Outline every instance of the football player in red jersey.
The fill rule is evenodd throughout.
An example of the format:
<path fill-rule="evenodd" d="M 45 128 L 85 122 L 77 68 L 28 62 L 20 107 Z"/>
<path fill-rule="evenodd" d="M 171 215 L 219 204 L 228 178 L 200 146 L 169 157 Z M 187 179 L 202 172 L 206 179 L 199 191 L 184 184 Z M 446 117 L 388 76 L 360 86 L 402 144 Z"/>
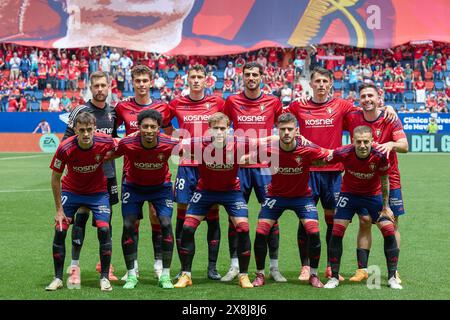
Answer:
<path fill-rule="evenodd" d="M 398 246 L 400 249 L 400 234 L 398 228 L 398 222 L 399 216 L 405 214 L 402 194 L 401 190 L 400 173 L 398 166 L 397 152 L 404 153 L 408 152 L 408 142 L 400 120 L 398 119 L 393 122 L 387 120 L 384 112 L 379 108 L 381 100 L 376 86 L 371 84 L 362 84 L 359 89 L 361 110 L 350 113 L 346 120 L 346 128 L 351 134 L 357 126 L 365 125 L 371 127 L 373 133 L 374 141 L 379 144 L 378 149 L 386 153 L 390 163 L 389 178 L 390 193 L 389 194 L 389 202 L 395 218 L 395 235 Z M 360 227 L 358 235 L 357 250 L 358 269 L 350 281 L 358 282 L 368 278 L 367 268 L 372 239 L 371 232 L 371 223 L 367 216 L 360 216 Z M 398 273 L 395 278 L 401 283 Z"/>
<path fill-rule="evenodd" d="M 125 126 L 126 136 L 138 130 L 137 116 L 142 110 L 151 109 L 156 110 L 162 114 L 163 120 L 162 127 L 165 133 L 170 135 L 172 131 L 172 127 L 169 118 L 170 114 L 169 107 L 166 103 L 152 100 L 150 95 L 151 79 L 152 81 L 151 71 L 147 66 L 137 65 L 131 69 L 132 76 L 132 80 L 135 96 L 125 99 L 117 104 L 115 109 L 117 117 L 116 127 L 120 126 L 123 122 Z M 154 209 L 149 203 L 149 211 L 152 230 L 152 240 L 154 251 L 154 269 L 155 275 L 159 278 L 162 271 L 162 237 L 161 228 Z M 122 280 L 126 280 L 127 274 L 122 277 Z M 136 259 L 136 270 L 138 268 Z M 139 274 L 138 269 L 135 273 Z"/>
<path fill-rule="evenodd" d="M 261 92 L 261 78 L 263 74 L 263 67 L 259 64 L 255 62 L 250 62 L 245 65 L 243 69 L 244 92 L 228 97 L 225 103 L 224 112 L 229 117 L 234 129 L 235 135 L 258 139 L 271 136 L 275 121 L 282 112 L 282 103 L 278 98 L 272 95 L 267 95 Z M 248 203 L 253 188 L 260 204 L 265 202 L 266 189 L 271 177 L 270 172 L 265 164 L 255 164 L 245 167 L 241 167 L 239 171 L 239 176 L 241 183 L 241 188 Z M 286 282 L 285 276 L 284 278 L 278 268 L 279 226 L 276 222 L 270 232 L 269 239 L 270 275 L 276 282 Z M 238 275 L 238 260 L 236 254 L 236 230 L 231 222 L 229 225 L 229 242 L 231 261 L 230 271 L 220 280 L 225 281 L 231 281 Z"/>
<path fill-rule="evenodd" d="M 263 286 L 265 282 L 264 270 L 268 236 L 270 230 L 275 221 L 279 219 L 285 210 L 293 210 L 306 229 L 308 240 L 308 250 L 311 266 L 311 274 L 309 282 L 313 287 L 320 288 L 324 287 L 317 274 L 320 257 L 321 245 L 317 209 L 308 183 L 309 177 L 309 167 L 317 160 L 325 158 L 330 152 L 310 142 L 304 143 L 296 136 L 297 130 L 297 121 L 294 115 L 285 112 L 278 118 L 277 125 L 279 137 L 279 142 L 274 142 L 267 148 L 267 152 L 259 151 L 259 154 L 267 155 L 270 159 L 276 159 L 277 163 L 270 162 L 270 168 L 273 175 L 268 188 L 266 199 L 259 214 L 254 246 L 257 269 L 256 277 L 252 284 L 256 287 Z"/>
<path fill-rule="evenodd" d="M 388 272 L 388 285 L 393 289 L 403 289 L 395 275 L 397 269 L 399 250 L 395 236 L 394 217 L 389 205 L 389 161 L 386 155 L 372 147 L 373 143 L 372 129 L 367 126 L 358 126 L 353 131 L 352 145 L 344 146 L 336 149 L 326 161 L 330 163 L 342 162 L 345 172 L 337 206 L 337 210 L 334 220 L 332 235 L 328 249 L 329 253 L 329 260 L 332 270 L 332 276 L 323 288 L 332 289 L 339 286 L 339 274 L 340 264 L 343 248 L 343 238 L 346 230 L 354 214 L 367 215 L 370 221 L 377 224 L 384 238 L 384 251 L 386 259 Z"/>
<path fill-rule="evenodd" d="M 122 248 L 127 269 L 127 277 L 124 289 L 134 289 L 138 282 L 135 265 L 138 250 L 137 243 L 139 220 L 143 218 L 142 209 L 144 202 L 151 202 L 156 211 L 163 235 L 162 248 L 162 259 L 163 266 L 162 273 L 159 279 L 159 286 L 165 289 L 172 289 L 173 285 L 170 279 L 170 268 L 173 250 L 173 236 L 171 220 L 173 208 L 171 174 L 169 170 L 168 160 L 179 143 L 179 141 L 159 133 L 162 122 L 162 116 L 157 110 L 147 109 L 139 113 L 137 120 L 139 128 L 139 134 L 125 137 L 119 143 L 113 157 L 124 156 L 126 165 L 122 182 L 122 213 L 124 225 L 122 237 Z"/>
<path fill-rule="evenodd" d="M 109 273 L 111 258 L 112 245 L 109 225 L 111 213 L 107 188 L 107 179 L 104 174 L 102 164 L 108 152 L 116 147 L 113 137 L 100 133 L 95 133 L 96 125 L 96 118 L 90 112 L 82 112 L 74 120 L 74 127 L 76 135 L 64 140 L 59 146 L 52 160 L 50 167 L 53 171 L 51 181 L 56 210 L 55 223 L 55 233 L 53 243 L 53 256 L 55 272 L 55 278 L 45 289 L 49 291 L 54 291 L 63 287 L 63 271 L 65 256 L 65 240 L 68 229 L 78 208 L 83 206 L 92 210 L 97 228 L 100 250 L 101 271 L 100 276 L 100 286 L 102 291 L 111 291 L 112 287 L 109 281 Z M 70 289 L 80 288 L 81 282 L 79 276 L 76 282 L 68 281 L 67 284 Z M 63 172 L 67 166 L 67 174 L 62 178 Z"/>
<path fill-rule="evenodd" d="M 192 286 L 192 278 L 191 273 L 192 263 L 195 252 L 195 233 L 199 225 L 213 205 L 218 204 L 223 205 L 236 229 L 237 237 L 237 254 L 239 261 L 239 285 L 243 288 L 254 288 L 248 277 L 248 269 L 251 253 L 251 245 L 249 233 L 248 213 L 247 204 L 243 194 L 238 175 L 239 166 L 244 155 L 249 152 L 249 144 L 246 139 L 228 135 L 230 120 L 225 114 L 219 112 L 209 117 L 208 124 L 210 129 L 209 136 L 189 139 L 188 149 L 182 151 L 191 155 L 199 164 L 198 168 L 199 176 L 197 187 L 189 203 L 181 235 L 180 252 L 182 268 L 182 273 L 174 287 L 181 288 Z"/>
<path fill-rule="evenodd" d="M 311 100 L 307 101 L 294 101 L 289 107 L 287 111 L 295 115 L 298 121 L 301 134 L 307 139 L 325 148 L 334 149 L 342 145 L 342 135 L 344 128 L 344 121 L 347 115 L 353 111 L 359 110 L 353 104 L 343 99 L 331 97 L 330 92 L 333 86 L 332 73 L 324 68 L 316 67 L 311 73 L 311 78 L 310 85 L 313 91 L 313 96 Z M 330 240 L 333 226 L 333 217 L 335 213 L 336 203 L 340 188 L 342 176 L 341 175 L 343 169 L 342 164 L 337 163 L 324 166 L 315 167 L 311 167 L 310 172 L 310 184 L 316 203 L 320 200 L 324 210 L 325 220 L 327 225 L 326 240 L 327 246 Z M 298 237 L 299 251 L 302 264 L 302 268 L 299 279 L 304 281 L 308 281 L 310 275 L 309 270 L 306 235 L 303 225 L 299 223 Z M 392 107 L 387 107 L 385 112 L 396 118 L 395 111 Z M 325 272 L 326 277 L 331 277 L 331 267 L 328 265 Z M 341 281 L 344 277 L 340 277 Z"/>
<path fill-rule="evenodd" d="M 180 127 L 173 135 L 182 138 L 188 138 L 201 137 L 208 132 L 208 120 L 214 113 L 223 111 L 224 100 L 220 97 L 213 95 L 209 96 L 205 95 L 206 74 L 205 68 L 198 64 L 191 67 L 187 73 L 187 79 L 190 90 L 187 96 L 182 96 L 171 101 L 169 105 L 171 114 L 170 119 L 176 118 Z M 178 253 L 181 259 L 179 246 L 181 239 L 181 234 L 188 204 L 197 186 L 198 178 L 198 163 L 189 159 L 181 158 L 179 163 L 174 192 L 177 206 L 176 240 Z M 220 244 L 219 206 L 215 205 L 209 211 L 206 217 L 208 228 L 207 236 L 208 248 L 208 278 L 212 280 L 220 280 L 221 276 L 216 269 L 216 265 Z"/>

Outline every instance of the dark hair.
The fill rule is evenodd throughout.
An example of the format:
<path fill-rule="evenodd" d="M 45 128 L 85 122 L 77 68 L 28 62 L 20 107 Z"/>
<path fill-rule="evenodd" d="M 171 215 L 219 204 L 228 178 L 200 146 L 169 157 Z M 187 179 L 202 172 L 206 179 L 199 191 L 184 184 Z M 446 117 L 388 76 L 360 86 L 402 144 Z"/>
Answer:
<path fill-rule="evenodd" d="M 77 115 L 74 121 L 74 126 L 76 127 L 78 123 L 81 124 L 87 124 L 85 125 L 91 124 L 96 125 L 96 119 L 94 115 L 92 113 L 88 112 L 81 112 L 81 113 Z"/>
<path fill-rule="evenodd" d="M 291 113 L 284 113 L 280 115 L 277 120 L 277 125 L 279 125 L 283 123 L 289 123 L 293 122 L 293 123 L 297 124 L 297 120 L 295 116 Z"/>
<path fill-rule="evenodd" d="M 371 83 L 364 83 L 360 85 L 358 90 L 360 94 L 362 90 L 370 88 L 374 89 L 377 93 L 378 95 L 378 89 L 375 84 Z"/>
<path fill-rule="evenodd" d="M 199 64 L 197 64 L 189 68 L 187 73 L 189 77 L 189 73 L 192 71 L 196 71 L 201 72 L 206 76 L 206 71 L 203 65 Z"/>
<path fill-rule="evenodd" d="M 245 64 L 243 68 L 243 72 L 247 69 L 258 68 L 260 75 L 262 76 L 264 72 L 264 68 L 260 63 L 253 61 Z"/>
<path fill-rule="evenodd" d="M 324 76 L 328 77 L 331 80 L 333 80 L 333 76 L 332 72 L 322 67 L 318 67 L 317 65 L 311 72 L 310 79 L 312 80 L 315 74 L 317 73 Z"/>
<path fill-rule="evenodd" d="M 138 123 L 138 125 L 141 125 L 142 121 L 147 118 L 149 118 L 156 121 L 159 127 L 160 126 L 162 125 L 162 117 L 161 113 L 156 110 L 151 109 L 147 109 L 140 112 L 137 119 Z"/>
<path fill-rule="evenodd" d="M 92 73 L 91 74 L 89 78 L 89 79 L 91 83 L 93 79 L 102 78 L 106 78 L 106 79 L 109 84 L 109 79 L 108 74 L 104 73 L 106 72 L 100 71 L 96 71 Z"/>
<path fill-rule="evenodd" d="M 152 72 L 150 68 L 144 65 L 135 65 L 131 70 L 131 75 L 133 80 L 136 76 L 143 75 L 148 75 L 151 81 L 152 79 Z"/>

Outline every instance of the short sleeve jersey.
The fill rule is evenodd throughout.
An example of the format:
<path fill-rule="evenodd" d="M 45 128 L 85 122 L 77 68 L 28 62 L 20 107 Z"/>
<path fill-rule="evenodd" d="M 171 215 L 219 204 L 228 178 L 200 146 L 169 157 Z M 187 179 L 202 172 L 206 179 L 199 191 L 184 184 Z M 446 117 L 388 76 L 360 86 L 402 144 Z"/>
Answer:
<path fill-rule="evenodd" d="M 333 149 L 340 147 L 342 144 L 342 135 L 344 128 L 344 120 L 346 115 L 352 111 L 359 110 L 353 104 L 343 99 L 334 98 L 324 103 L 316 103 L 311 100 L 305 105 L 297 101 L 292 102 L 286 111 L 292 113 L 297 119 L 301 134 L 307 139 L 324 148 Z M 343 171 L 342 165 L 338 163 L 337 164 L 318 167 L 311 167 L 311 171 Z"/>
<path fill-rule="evenodd" d="M 262 93 L 257 99 L 251 99 L 246 97 L 244 93 L 240 93 L 240 94 L 229 96 L 225 102 L 224 109 L 224 113 L 229 117 L 234 129 L 235 136 L 243 136 L 251 138 L 259 138 L 272 135 L 273 128 L 278 116 L 282 114 L 283 110 L 281 101 L 275 96 Z M 264 167 L 264 165 L 258 164 L 250 165 L 247 167 Z"/>
<path fill-rule="evenodd" d="M 123 138 L 119 143 L 115 155 L 124 155 L 125 159 L 124 164 L 124 170 L 125 180 L 130 183 L 140 186 L 151 186 L 163 184 L 171 181 L 171 174 L 169 169 L 168 162 L 174 148 L 177 146 L 179 141 L 173 139 L 169 136 L 162 134 L 159 135 L 157 145 L 149 149 L 144 147 L 141 142 L 141 134 L 134 136 L 130 136 Z"/>
<path fill-rule="evenodd" d="M 164 103 L 160 101 L 151 101 L 151 103 L 144 105 L 138 104 L 134 98 L 129 98 L 122 101 L 117 104 L 115 110 L 117 117 L 116 126 L 118 127 L 123 124 L 125 125 L 126 136 L 130 134 L 139 130 L 137 119 L 139 113 L 144 110 L 151 109 L 156 110 L 161 113 L 163 120 L 162 128 L 170 126 L 170 121 L 169 119 L 170 113 L 168 104 Z"/>
<path fill-rule="evenodd" d="M 197 186 L 197 190 L 202 191 L 219 191 L 223 192 L 240 190 L 240 182 L 238 176 L 239 165 L 238 160 L 238 155 L 248 153 L 249 146 L 247 141 L 243 139 L 235 137 L 229 137 L 224 148 L 214 148 L 212 137 L 194 138 L 190 140 L 190 154 L 194 155 L 195 159 L 199 162 L 198 168 L 199 172 L 199 178 Z"/>
<path fill-rule="evenodd" d="M 353 145 L 347 145 L 336 149 L 331 156 L 326 159 L 328 163 L 334 163 L 341 162 L 344 167 L 344 175 L 341 188 L 341 192 L 347 192 L 359 195 L 368 196 L 381 194 L 381 187 L 380 176 L 387 175 L 389 168 L 389 161 L 382 153 L 373 148 L 371 150 L 369 156 L 363 159 L 358 157 Z"/>
<path fill-rule="evenodd" d="M 392 141 L 397 141 L 401 139 L 406 139 L 406 136 L 400 118 L 393 122 L 387 120 L 383 111 L 375 121 L 369 121 L 365 120 L 363 110 L 359 110 L 354 112 L 350 113 L 346 121 L 346 128 L 350 133 L 351 137 L 353 137 L 353 130 L 358 126 L 364 125 L 371 127 L 373 133 L 374 141 L 380 144 L 386 143 Z M 390 189 L 396 189 L 401 188 L 400 171 L 399 172 L 397 152 L 394 151 L 390 152 L 389 160 L 390 166 L 389 175 Z"/>
<path fill-rule="evenodd" d="M 188 96 L 176 98 L 169 103 L 170 115 L 170 120 L 176 118 L 179 125 L 179 129 L 178 133 L 180 138 L 191 138 L 204 136 L 208 130 L 208 121 L 211 116 L 212 115 L 217 112 L 223 112 L 224 101 L 222 98 L 215 96 L 206 96 L 200 100 L 193 100 Z M 197 166 L 197 164 L 194 160 L 184 158 L 180 160 L 180 166 Z"/>
<path fill-rule="evenodd" d="M 104 174 L 102 164 L 108 151 L 114 150 L 116 146 L 114 140 L 111 136 L 95 132 L 93 146 L 88 149 L 83 149 L 79 146 L 77 136 L 73 136 L 65 140 L 59 145 L 49 167 L 56 172 L 63 173 L 65 168 L 67 168 L 67 174 L 62 177 L 62 190 L 79 194 L 93 194 L 107 191 L 107 187 L 106 178 Z"/>
<path fill-rule="evenodd" d="M 279 147 L 279 142 L 274 146 L 269 146 L 267 155 L 276 160 L 271 162 L 271 167 L 272 178 L 268 188 L 267 196 L 277 196 L 290 198 L 311 196 L 311 190 L 308 184 L 310 167 L 313 161 L 325 158 L 328 154 L 328 151 L 312 143 L 303 144 L 297 139 L 297 145 L 293 151 L 285 151 Z"/>

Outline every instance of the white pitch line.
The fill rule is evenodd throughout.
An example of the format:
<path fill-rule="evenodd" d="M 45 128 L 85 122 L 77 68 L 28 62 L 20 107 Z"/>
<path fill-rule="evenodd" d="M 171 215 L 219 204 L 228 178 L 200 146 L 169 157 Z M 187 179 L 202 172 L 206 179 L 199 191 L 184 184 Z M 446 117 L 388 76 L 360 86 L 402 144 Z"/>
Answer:
<path fill-rule="evenodd" d="M 49 188 L 47 189 L 33 189 L 17 190 L 0 190 L 0 193 L 8 193 L 25 192 L 47 192 L 52 190 Z"/>
<path fill-rule="evenodd" d="M 24 156 L 10 157 L 0 158 L 0 162 L 2 160 L 11 160 L 18 159 L 31 158 L 42 157 L 47 155 L 33 155 L 31 156 Z"/>

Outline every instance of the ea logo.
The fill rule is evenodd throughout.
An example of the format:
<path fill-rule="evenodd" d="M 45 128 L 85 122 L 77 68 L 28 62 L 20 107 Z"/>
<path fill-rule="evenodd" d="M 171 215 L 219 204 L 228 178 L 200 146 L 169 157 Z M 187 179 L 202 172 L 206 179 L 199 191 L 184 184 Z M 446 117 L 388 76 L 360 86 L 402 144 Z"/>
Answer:
<path fill-rule="evenodd" d="M 39 144 L 42 151 L 48 153 L 54 153 L 56 150 L 59 144 L 59 139 L 56 135 L 52 134 L 44 134 L 40 139 Z"/>

